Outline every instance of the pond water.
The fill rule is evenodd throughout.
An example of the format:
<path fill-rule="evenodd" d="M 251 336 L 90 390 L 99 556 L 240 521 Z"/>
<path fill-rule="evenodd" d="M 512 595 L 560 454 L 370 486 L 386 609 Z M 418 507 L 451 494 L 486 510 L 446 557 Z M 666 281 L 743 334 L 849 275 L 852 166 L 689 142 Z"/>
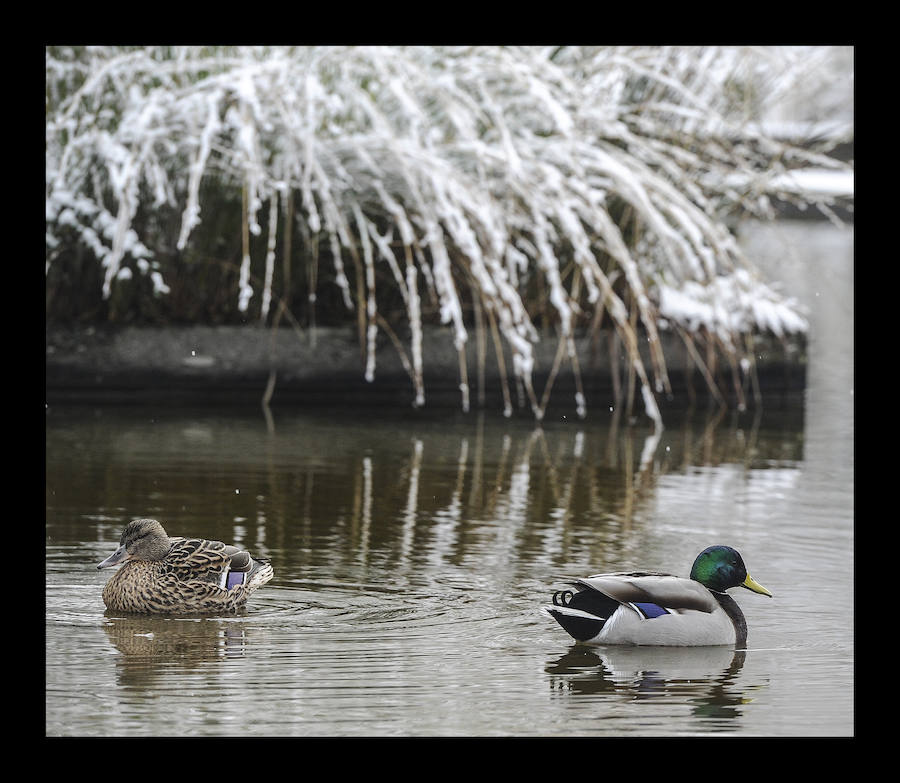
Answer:
<path fill-rule="evenodd" d="M 825 254 L 813 244 L 809 253 L 839 258 L 826 273 L 810 274 L 818 294 L 781 271 L 809 305 L 812 326 L 807 391 L 797 405 L 783 400 L 752 413 L 700 409 L 670 417 L 662 434 L 596 413 L 584 421 L 558 416 L 542 424 L 480 413 L 328 410 L 247 410 L 48 405 L 46 420 L 46 734 L 53 736 L 385 736 L 852 735 L 854 727 L 852 235 L 834 229 Z M 696 553 L 711 543 L 733 544 L 774 599 L 734 589 L 749 624 L 748 650 L 587 647 L 575 644 L 540 608 L 571 577 L 635 566 L 687 573 Z M 171 535 L 198 535 L 242 544 L 274 563 L 275 576 L 239 615 L 225 618 L 147 618 L 106 613 L 100 593 L 111 572 L 95 568 L 115 547 L 127 519 L 158 517 Z"/>

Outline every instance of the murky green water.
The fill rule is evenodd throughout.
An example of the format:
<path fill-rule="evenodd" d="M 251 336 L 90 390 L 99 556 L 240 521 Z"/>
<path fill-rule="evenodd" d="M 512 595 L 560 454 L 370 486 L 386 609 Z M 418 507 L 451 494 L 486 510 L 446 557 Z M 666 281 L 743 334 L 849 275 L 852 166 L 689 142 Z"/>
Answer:
<path fill-rule="evenodd" d="M 604 416 L 533 423 L 472 414 L 274 410 L 270 421 L 259 411 L 62 407 L 47 408 L 46 557 L 46 732 L 50 735 L 479 735 L 844 735 L 853 734 L 853 416 L 852 309 L 841 330 L 832 306 L 812 300 L 814 327 L 829 340 L 811 340 L 810 388 L 799 408 L 767 408 L 762 417 L 702 411 L 668 425 L 657 441 L 647 428 L 625 428 Z M 697 551 L 719 541 L 739 548 L 755 578 L 774 592 L 774 600 L 733 590 L 749 621 L 749 650 L 578 647 L 540 608 L 567 577 L 641 566 L 686 573 Z M 141 516 L 158 517 L 170 533 L 198 535 L 244 544 L 274 563 L 275 577 L 238 617 L 197 619 L 128 618 L 105 613 L 100 591 L 109 575 L 94 566 L 115 548 L 125 520 Z"/>

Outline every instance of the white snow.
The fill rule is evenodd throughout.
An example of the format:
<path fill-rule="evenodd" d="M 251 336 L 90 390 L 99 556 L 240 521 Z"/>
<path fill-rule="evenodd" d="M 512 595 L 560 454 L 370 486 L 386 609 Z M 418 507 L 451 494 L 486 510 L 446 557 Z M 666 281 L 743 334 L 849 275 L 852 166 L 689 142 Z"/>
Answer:
<path fill-rule="evenodd" d="M 565 339 L 602 307 L 610 314 L 640 381 L 647 414 L 658 421 L 654 394 L 667 387 L 666 371 L 655 330 L 666 321 L 694 330 L 703 326 L 723 335 L 754 329 L 786 334 L 807 328 L 799 306 L 760 279 L 717 214 L 735 207 L 766 213 L 770 193 L 823 202 L 853 195 L 853 168 L 769 134 L 766 124 L 749 117 L 734 85 L 747 85 L 764 120 L 768 102 L 781 101 L 794 90 L 829 86 L 828 47 L 391 47 L 88 47 L 82 55 L 61 46 L 47 48 L 46 223 L 48 269 L 74 233 L 105 268 L 104 295 L 134 270 L 151 276 L 157 294 L 168 292 L 151 248 L 158 237 L 138 237 L 132 224 L 145 196 L 151 208 L 175 204 L 182 214 L 177 247 L 184 251 L 202 217 L 201 184 L 207 176 L 245 193 L 247 230 L 259 236 L 259 209 L 271 205 L 264 257 L 242 256 L 236 302 L 246 312 L 254 295 L 251 278 L 263 280 L 259 305 L 264 320 L 271 305 L 280 197 L 293 190 L 298 221 L 328 250 L 345 306 L 365 312 L 366 378 L 374 379 L 378 322 L 375 267 L 385 264 L 406 305 L 409 328 L 408 364 L 419 404 L 422 400 L 422 302 L 434 300 L 462 358 L 469 342 L 461 290 L 476 292 L 511 352 L 514 373 L 530 391 L 537 331 L 525 291 L 541 285 L 558 329 Z M 346 276 L 347 258 L 363 267 L 364 301 Z M 638 353 L 638 329 L 648 337 L 649 364 Z"/>

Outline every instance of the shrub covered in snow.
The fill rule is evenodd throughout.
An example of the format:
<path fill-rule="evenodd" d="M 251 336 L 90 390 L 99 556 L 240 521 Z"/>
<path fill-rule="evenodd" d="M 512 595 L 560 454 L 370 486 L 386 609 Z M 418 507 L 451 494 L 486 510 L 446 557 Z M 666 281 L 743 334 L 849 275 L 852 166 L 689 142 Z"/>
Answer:
<path fill-rule="evenodd" d="M 234 297 L 243 311 L 256 299 L 263 322 L 272 317 L 277 239 L 296 227 L 312 250 L 327 249 L 344 306 L 358 312 L 367 352 L 366 377 L 375 373 L 375 336 L 387 324 L 379 312 L 375 269 L 386 269 L 406 311 L 409 339 L 406 359 L 419 403 L 424 402 L 422 367 L 423 296 L 432 301 L 462 355 L 472 326 L 461 302 L 471 296 L 483 327 L 510 353 L 513 372 L 540 417 L 544 404 L 533 389 L 536 303 L 526 290 L 544 291 L 554 318 L 562 357 L 578 368 L 573 337 L 578 326 L 607 322 L 618 332 L 639 379 L 648 416 L 660 421 L 654 394 L 669 386 L 657 330 L 675 328 L 689 341 L 704 333 L 734 357 L 743 354 L 740 334 L 758 329 L 781 334 L 805 329 L 802 313 L 762 281 L 723 222 L 734 211 L 768 214 L 771 196 L 799 198 L 778 176 L 799 168 L 841 168 L 826 152 L 774 142 L 752 124 L 769 96 L 782 94 L 800 79 L 810 79 L 821 48 L 661 47 L 544 48 L 540 47 L 84 47 L 47 49 L 46 219 L 48 269 L 73 237 L 101 263 L 104 297 L 132 273 L 147 274 L 160 297 L 168 292 L 149 237 L 139 235 L 134 222 L 139 207 L 176 209 L 182 215 L 173 244 L 186 249 L 205 215 L 201 184 L 211 180 L 243 197 L 243 256 Z M 266 237 L 264 257 L 251 263 L 252 236 Z M 649 345 L 649 359 L 642 358 L 638 339 Z M 468 406 L 468 386 L 462 377 L 463 404 Z"/>

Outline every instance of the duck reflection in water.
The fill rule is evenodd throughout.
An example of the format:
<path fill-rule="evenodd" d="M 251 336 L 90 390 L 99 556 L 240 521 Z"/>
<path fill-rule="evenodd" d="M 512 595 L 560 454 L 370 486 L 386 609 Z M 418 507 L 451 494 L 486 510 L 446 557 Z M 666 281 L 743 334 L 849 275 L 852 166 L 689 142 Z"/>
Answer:
<path fill-rule="evenodd" d="M 740 717 L 742 706 L 753 699 L 747 694 L 761 686 L 755 685 L 741 686 L 741 674 L 747 651 L 721 647 L 687 648 L 653 647 L 588 647 L 580 644 L 572 647 L 568 653 L 546 665 L 552 693 L 560 695 L 577 696 L 607 695 L 624 697 L 630 700 L 669 698 L 689 699 L 695 716 L 715 720 L 731 720 Z"/>

